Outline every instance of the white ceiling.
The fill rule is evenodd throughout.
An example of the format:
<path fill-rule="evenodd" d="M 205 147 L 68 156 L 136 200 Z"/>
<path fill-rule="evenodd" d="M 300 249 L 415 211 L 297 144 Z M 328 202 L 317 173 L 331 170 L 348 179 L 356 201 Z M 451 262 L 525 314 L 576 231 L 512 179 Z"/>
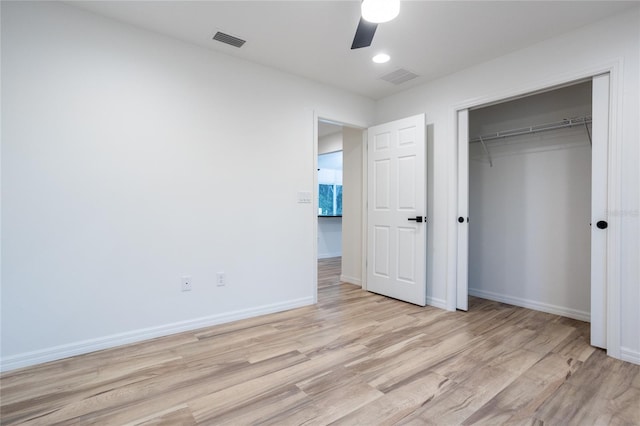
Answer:
<path fill-rule="evenodd" d="M 372 98 L 378 99 L 536 43 L 638 5 L 637 1 L 620 2 L 614 1 L 402 1 L 400 15 L 393 21 L 379 25 L 371 47 L 351 51 L 350 47 L 360 15 L 359 1 L 73 1 L 68 4 L 211 49 L 302 76 Z M 421 76 L 397 86 L 378 78 L 399 68 L 406 69 Z M 247 43 L 239 49 L 211 40 L 217 30 L 245 39 Z M 388 64 L 373 64 L 371 57 L 380 52 L 387 52 L 392 58 Z"/>

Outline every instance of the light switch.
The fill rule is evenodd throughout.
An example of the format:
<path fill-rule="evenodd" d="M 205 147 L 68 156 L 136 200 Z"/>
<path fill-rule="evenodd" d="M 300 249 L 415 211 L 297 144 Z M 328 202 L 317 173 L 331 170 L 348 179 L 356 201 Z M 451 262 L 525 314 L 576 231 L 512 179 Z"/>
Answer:
<path fill-rule="evenodd" d="M 298 202 L 299 203 L 311 203 L 312 196 L 311 192 L 307 191 L 299 191 L 297 196 Z"/>

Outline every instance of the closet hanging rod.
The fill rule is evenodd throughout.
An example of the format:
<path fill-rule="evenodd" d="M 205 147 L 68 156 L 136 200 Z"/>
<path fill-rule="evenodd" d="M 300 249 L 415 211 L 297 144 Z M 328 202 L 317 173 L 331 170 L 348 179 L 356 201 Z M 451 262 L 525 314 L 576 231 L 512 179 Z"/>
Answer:
<path fill-rule="evenodd" d="M 535 133 L 552 130 L 560 129 L 564 128 L 590 124 L 593 121 L 591 117 L 585 116 L 587 117 L 567 119 L 561 121 L 516 129 L 508 130 L 481 136 L 469 140 L 469 143 L 482 142 L 486 142 L 490 140 Z"/>

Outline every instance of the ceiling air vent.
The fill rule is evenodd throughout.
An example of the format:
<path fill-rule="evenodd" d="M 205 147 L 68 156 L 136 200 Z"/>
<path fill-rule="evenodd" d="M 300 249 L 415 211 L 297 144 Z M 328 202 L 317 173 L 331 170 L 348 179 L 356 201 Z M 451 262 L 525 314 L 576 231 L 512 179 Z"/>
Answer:
<path fill-rule="evenodd" d="M 243 45 L 246 41 L 228 34 L 219 31 L 214 35 L 213 40 L 214 40 L 233 46 L 239 48 L 243 46 Z"/>
<path fill-rule="evenodd" d="M 405 69 L 400 68 L 392 72 L 382 76 L 379 78 L 395 85 L 399 85 L 405 82 L 413 79 L 419 76 Z"/>

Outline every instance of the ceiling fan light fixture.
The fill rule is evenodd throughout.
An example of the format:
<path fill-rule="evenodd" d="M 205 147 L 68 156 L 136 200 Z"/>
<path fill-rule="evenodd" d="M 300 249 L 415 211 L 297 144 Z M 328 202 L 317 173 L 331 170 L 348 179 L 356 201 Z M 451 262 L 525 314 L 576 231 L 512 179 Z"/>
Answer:
<path fill-rule="evenodd" d="M 367 21 L 374 23 L 383 23 L 391 20 L 398 16 L 400 8 L 400 0 L 363 0 L 361 6 L 362 17 Z"/>
<path fill-rule="evenodd" d="M 389 55 L 384 53 L 381 53 L 376 55 L 372 58 L 372 62 L 380 64 L 388 62 L 390 60 L 390 56 Z"/>

